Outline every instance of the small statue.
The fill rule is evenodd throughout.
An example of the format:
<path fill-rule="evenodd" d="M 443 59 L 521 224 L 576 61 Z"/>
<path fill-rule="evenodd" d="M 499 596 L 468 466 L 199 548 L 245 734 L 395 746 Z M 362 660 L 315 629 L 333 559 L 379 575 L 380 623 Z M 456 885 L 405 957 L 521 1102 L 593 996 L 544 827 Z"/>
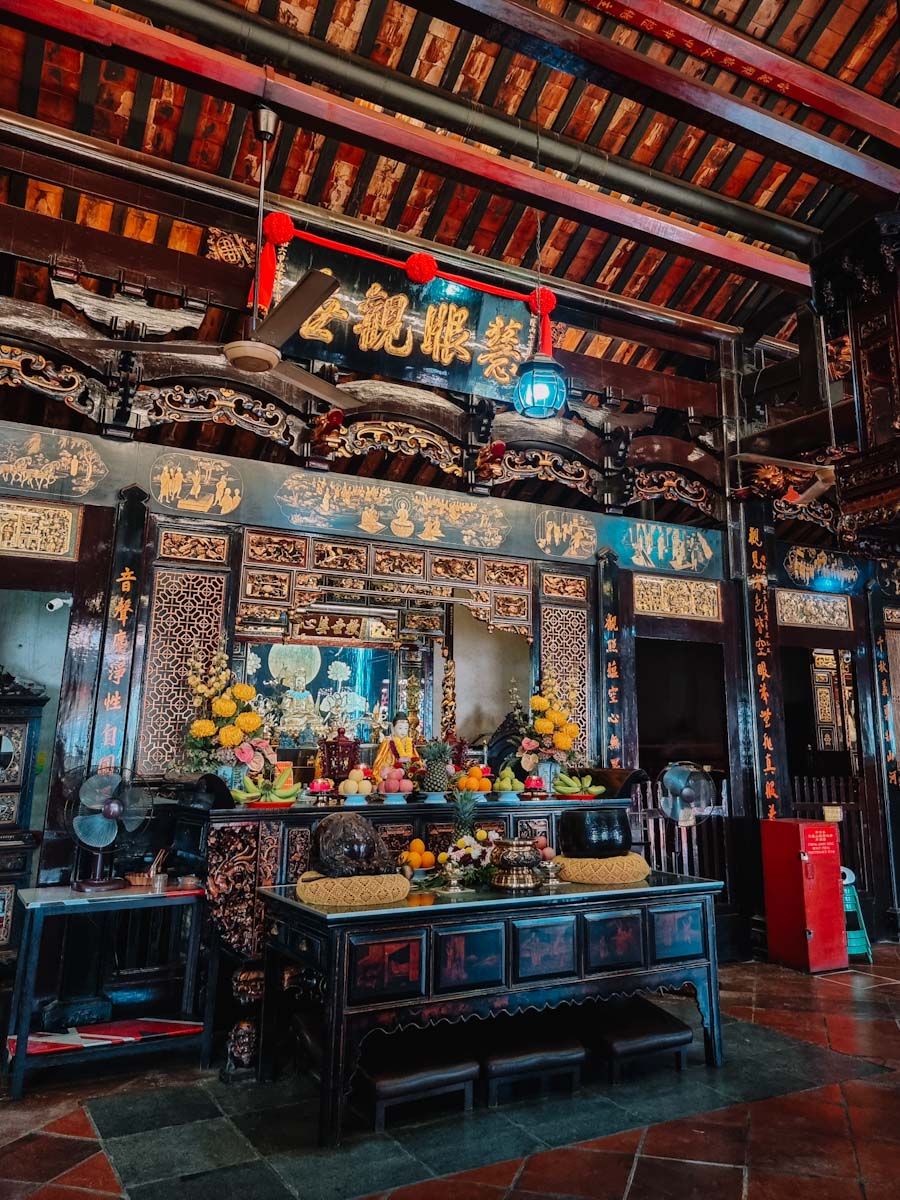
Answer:
<path fill-rule="evenodd" d="M 415 768 L 421 765 L 421 760 L 410 732 L 409 718 L 406 712 L 397 712 L 393 718 L 390 734 L 381 742 L 376 753 L 372 768 L 377 782 L 381 780 L 383 771 L 392 767 L 398 762 L 409 772 L 409 766 Z"/>
<path fill-rule="evenodd" d="M 325 817 L 316 826 L 311 840 L 310 869 L 331 878 L 393 874 L 396 870 L 396 862 L 372 823 L 358 813 L 340 812 Z"/>

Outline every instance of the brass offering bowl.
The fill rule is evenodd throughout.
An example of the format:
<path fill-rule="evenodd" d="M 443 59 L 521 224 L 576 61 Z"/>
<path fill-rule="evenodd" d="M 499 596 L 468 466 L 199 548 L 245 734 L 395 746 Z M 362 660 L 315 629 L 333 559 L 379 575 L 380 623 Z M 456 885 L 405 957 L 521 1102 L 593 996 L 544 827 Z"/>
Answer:
<path fill-rule="evenodd" d="M 500 890 L 518 892 L 535 890 L 543 885 L 543 881 L 537 869 L 542 861 L 541 853 L 531 840 L 521 838 L 499 839 L 494 845 L 491 856 L 491 863 L 497 870 L 491 881 L 491 887 Z"/>

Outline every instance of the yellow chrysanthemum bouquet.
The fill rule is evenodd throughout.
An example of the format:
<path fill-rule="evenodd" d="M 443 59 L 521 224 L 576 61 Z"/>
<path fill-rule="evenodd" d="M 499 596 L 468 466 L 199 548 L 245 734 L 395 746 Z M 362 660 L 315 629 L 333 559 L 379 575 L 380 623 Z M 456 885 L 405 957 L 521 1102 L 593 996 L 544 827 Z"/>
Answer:
<path fill-rule="evenodd" d="M 235 681 L 227 655 L 221 650 L 215 653 L 207 665 L 196 650 L 188 662 L 187 680 L 195 716 L 188 729 L 186 739 L 186 752 L 189 766 L 194 770 L 217 770 L 221 767 L 243 765 L 251 774 L 258 774 L 276 763 L 276 754 L 265 736 L 251 736 L 261 730 L 262 718 L 252 705 L 258 696 L 254 686 Z"/>
<path fill-rule="evenodd" d="M 561 764 L 571 762 L 574 758 L 575 741 L 581 734 L 580 726 L 571 719 L 571 710 L 575 701 L 575 688 L 571 688 L 572 696 L 568 708 L 560 697 L 556 680 L 548 673 L 539 689 L 530 699 L 531 724 L 524 729 L 518 755 L 526 772 L 531 775 L 540 761 L 551 760 Z"/>

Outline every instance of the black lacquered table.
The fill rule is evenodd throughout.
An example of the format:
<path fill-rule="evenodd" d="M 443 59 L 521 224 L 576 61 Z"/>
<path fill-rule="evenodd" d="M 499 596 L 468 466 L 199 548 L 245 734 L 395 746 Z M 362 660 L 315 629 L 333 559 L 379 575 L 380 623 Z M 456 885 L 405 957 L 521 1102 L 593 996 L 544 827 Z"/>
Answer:
<path fill-rule="evenodd" d="M 702 1018 L 707 1062 L 718 1067 L 722 1060 L 713 897 L 723 888 L 722 882 L 656 873 L 640 884 L 605 887 L 566 884 L 521 896 L 489 891 L 451 896 L 414 892 L 402 903 L 332 910 L 298 901 L 292 886 L 259 889 L 266 916 L 265 988 L 259 1068 L 260 1080 L 273 1078 L 282 1023 L 283 984 L 287 973 L 308 1002 L 320 1005 L 324 1022 L 320 1112 L 320 1143 L 335 1144 L 340 1140 L 343 1109 L 363 1040 L 375 1030 L 387 1031 L 576 1004 L 639 993 L 692 991 Z"/>

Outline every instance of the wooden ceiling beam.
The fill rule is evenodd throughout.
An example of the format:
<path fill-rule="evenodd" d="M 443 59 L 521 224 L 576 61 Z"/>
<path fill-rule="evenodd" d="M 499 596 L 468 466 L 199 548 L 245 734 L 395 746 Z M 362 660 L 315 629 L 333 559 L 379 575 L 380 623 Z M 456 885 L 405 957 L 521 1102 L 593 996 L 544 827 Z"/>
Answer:
<path fill-rule="evenodd" d="M 624 398 L 637 401 L 656 407 L 663 407 L 686 411 L 690 409 L 698 416 L 718 417 L 719 413 L 718 392 L 715 384 L 702 382 L 582 354 L 555 349 L 554 356 L 564 368 L 572 386 L 577 389 L 592 392 L 602 392 L 609 389 L 621 394 Z"/>
<path fill-rule="evenodd" d="M 147 289 L 172 295 L 190 297 L 218 307 L 240 310 L 245 309 L 250 275 L 249 270 L 99 230 L 39 213 L 0 204 L 0 253 L 46 265 L 61 257 L 79 263 L 84 275 L 115 281 L 124 273 L 130 281 L 141 281 Z"/>
<path fill-rule="evenodd" d="M 10 155 L 24 150 L 28 158 L 8 160 L 30 169 L 36 178 L 65 179 L 68 187 L 82 186 L 95 195 L 133 204 L 138 196 L 146 209 L 176 218 L 188 211 L 195 215 L 214 207 L 217 226 L 252 236 L 255 228 L 256 188 L 178 164 L 162 162 L 146 154 L 84 136 L 75 137 L 68 131 L 0 109 L 0 142 Z M 561 278 L 553 278 L 552 286 L 558 300 L 556 319 L 574 326 L 615 335 L 645 345 L 710 361 L 716 358 L 718 342 L 729 341 L 741 332 L 736 326 L 601 291 Z M 518 267 L 399 233 L 335 212 L 329 213 L 284 197 L 270 197 L 270 204 L 280 206 L 304 227 L 384 254 L 385 247 L 399 258 L 421 250 L 435 255 L 445 267 L 488 283 L 501 278 L 511 287 L 532 288 L 535 276 Z M 13 170 L 10 180 L 22 182 L 22 203 L 28 177 Z M 82 174 L 66 174 L 71 167 Z"/>
<path fill-rule="evenodd" d="M 849 126 L 900 148 L 900 114 L 897 109 L 874 96 L 790 56 L 713 18 L 702 11 L 671 0 L 581 0 L 589 7 L 702 59 L 788 98 L 796 100 Z"/>
<path fill-rule="evenodd" d="M 680 72 L 652 58 L 520 0 L 417 0 L 416 5 L 449 22 L 474 31 L 486 40 L 641 103 L 745 147 L 794 165 L 813 175 L 883 202 L 900 194 L 900 170 L 758 106 Z"/>
<path fill-rule="evenodd" d="M 352 144 L 375 149 L 394 158 L 438 169 L 452 178 L 489 188 L 523 202 L 667 250 L 677 247 L 681 254 L 806 295 L 811 285 L 807 266 L 752 245 L 574 184 L 557 176 L 335 96 L 211 48 L 79 0 L 0 0 L 0 9 L 26 30 L 38 29 L 64 43 L 157 72 L 163 76 L 243 104 L 266 103 L 286 119 L 317 128 Z"/>

